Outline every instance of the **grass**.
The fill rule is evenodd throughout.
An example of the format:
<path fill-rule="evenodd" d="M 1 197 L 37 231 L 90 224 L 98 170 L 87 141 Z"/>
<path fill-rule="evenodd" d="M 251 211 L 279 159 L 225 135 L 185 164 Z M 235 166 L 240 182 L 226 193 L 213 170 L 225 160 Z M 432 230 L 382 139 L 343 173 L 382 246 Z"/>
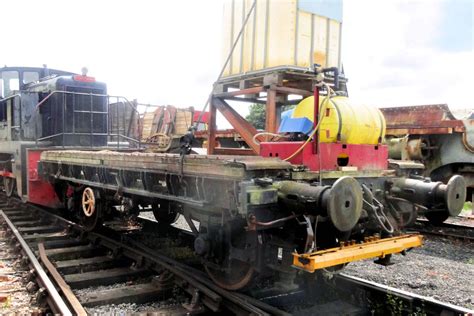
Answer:
<path fill-rule="evenodd" d="M 463 208 L 464 209 L 460 212 L 463 214 L 469 214 L 472 210 L 472 202 L 465 202 Z"/>

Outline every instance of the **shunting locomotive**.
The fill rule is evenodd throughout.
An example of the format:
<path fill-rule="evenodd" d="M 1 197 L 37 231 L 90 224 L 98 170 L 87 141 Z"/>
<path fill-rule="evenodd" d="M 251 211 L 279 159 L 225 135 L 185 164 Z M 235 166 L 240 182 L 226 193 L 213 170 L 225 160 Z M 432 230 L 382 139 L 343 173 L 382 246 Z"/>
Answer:
<path fill-rule="evenodd" d="M 354 260 L 377 257 L 382 264 L 392 255 L 422 244 L 420 235 L 403 234 L 403 229 L 413 222 L 419 212 L 458 215 L 465 199 L 466 190 L 463 178 L 455 175 L 446 185 L 417 175 L 417 163 L 388 160 L 387 146 L 383 143 L 386 122 L 377 109 L 362 109 L 352 105 L 347 97 L 336 95 L 317 69 L 313 76 L 317 78 L 313 96 L 302 101 L 295 110 L 309 113 L 311 127 L 309 131 L 281 130 L 287 140 L 276 142 L 265 141 L 265 135 L 256 135 L 260 154 L 252 156 L 206 155 L 189 154 L 189 137 L 185 137 L 181 154 L 145 152 L 140 144 L 138 115 L 132 101 L 106 95 L 106 85 L 86 75 L 34 68 L 4 68 L 0 70 L 3 90 L 0 106 L 4 120 L 1 147 L 3 184 L 8 195 L 18 194 L 23 201 L 64 210 L 92 230 L 104 220 L 117 215 L 136 215 L 143 211 L 152 211 L 158 222 L 172 225 L 181 214 L 188 224 L 195 238 L 194 249 L 212 280 L 223 288 L 236 290 L 251 286 L 255 280 L 270 277 L 281 281 L 297 279 L 298 271 L 314 272 L 321 269 L 337 269 Z M 35 72 L 33 81 L 26 80 L 28 72 Z M 373 126 L 367 127 L 367 118 L 373 119 Z M 21 84 L 14 87 L 12 76 Z"/>

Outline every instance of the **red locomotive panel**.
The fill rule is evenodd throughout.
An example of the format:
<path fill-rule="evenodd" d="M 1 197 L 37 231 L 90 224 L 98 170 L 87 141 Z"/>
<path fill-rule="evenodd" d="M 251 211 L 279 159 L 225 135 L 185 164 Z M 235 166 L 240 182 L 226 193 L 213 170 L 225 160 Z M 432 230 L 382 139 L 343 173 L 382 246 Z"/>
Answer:
<path fill-rule="evenodd" d="M 39 177 L 38 172 L 38 163 L 40 159 L 40 156 L 43 150 L 37 150 L 30 149 L 27 151 L 28 171 L 28 198 L 29 202 L 52 208 L 58 208 L 62 206 L 59 200 L 53 187 L 50 183 L 45 181 Z"/>

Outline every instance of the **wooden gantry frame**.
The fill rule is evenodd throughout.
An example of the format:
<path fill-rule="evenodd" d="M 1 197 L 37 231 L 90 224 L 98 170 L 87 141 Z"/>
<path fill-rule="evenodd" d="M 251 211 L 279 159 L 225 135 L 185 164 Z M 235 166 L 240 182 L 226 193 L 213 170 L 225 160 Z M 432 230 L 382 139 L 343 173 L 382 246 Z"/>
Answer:
<path fill-rule="evenodd" d="M 265 104 L 266 110 L 265 132 L 276 133 L 280 124 L 281 107 L 285 105 L 298 104 L 302 99 L 290 100 L 288 95 L 297 95 L 303 98 L 313 95 L 313 89 L 316 79 L 314 72 L 306 68 L 292 67 L 279 67 L 261 71 L 223 78 L 214 84 L 213 94 L 210 98 L 208 136 L 208 155 L 259 155 L 259 146 L 253 142 L 254 135 L 258 133 L 254 126 L 247 121 L 233 108 L 229 105 L 227 101 L 237 101 L 250 103 Z M 228 148 L 217 147 L 216 138 L 217 131 L 216 124 L 217 109 L 226 118 L 236 131 L 248 145 L 250 149 Z"/>

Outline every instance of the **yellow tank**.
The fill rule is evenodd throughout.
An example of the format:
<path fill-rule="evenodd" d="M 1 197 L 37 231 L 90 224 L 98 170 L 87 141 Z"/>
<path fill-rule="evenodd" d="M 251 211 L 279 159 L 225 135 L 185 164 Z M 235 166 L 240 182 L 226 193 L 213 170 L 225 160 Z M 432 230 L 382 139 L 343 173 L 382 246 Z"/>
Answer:
<path fill-rule="evenodd" d="M 319 113 L 324 116 L 320 129 L 320 141 L 324 143 L 330 143 L 339 141 L 345 144 L 368 144 L 375 145 L 384 139 L 386 126 L 385 118 L 378 108 L 365 105 L 355 105 L 351 104 L 349 98 L 341 96 L 331 97 L 326 109 L 325 113 Z M 308 97 L 301 101 L 294 110 L 292 118 L 301 118 L 305 117 L 312 121 L 314 117 L 314 97 Z M 320 109 L 325 98 L 326 97 L 320 96 Z"/>

